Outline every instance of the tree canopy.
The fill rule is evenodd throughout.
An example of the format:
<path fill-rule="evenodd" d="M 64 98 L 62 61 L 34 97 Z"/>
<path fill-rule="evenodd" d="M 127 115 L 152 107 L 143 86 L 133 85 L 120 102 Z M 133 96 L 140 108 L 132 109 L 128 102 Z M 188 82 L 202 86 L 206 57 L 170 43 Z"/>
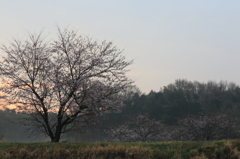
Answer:
<path fill-rule="evenodd" d="M 127 61 L 120 50 L 110 42 L 105 41 L 101 42 L 94 41 L 88 37 L 82 36 L 75 31 L 64 29 L 62 32 L 58 27 L 58 37 L 56 40 L 45 42 L 42 33 L 38 34 L 29 34 L 27 39 L 23 40 L 13 40 L 10 46 L 3 45 L 2 49 L 6 54 L 0 63 L 0 74 L 2 85 L 0 89 L 4 94 L 6 105 L 12 104 L 16 107 L 16 111 L 25 111 L 27 115 L 18 122 L 27 126 L 33 131 L 44 133 L 50 137 L 52 142 L 59 142 L 61 134 L 74 129 L 80 129 L 85 125 L 89 125 L 94 124 L 94 116 L 113 111 L 119 111 L 123 105 L 121 96 L 116 96 L 127 89 L 131 85 L 133 81 L 126 77 L 127 68 L 133 61 Z"/>

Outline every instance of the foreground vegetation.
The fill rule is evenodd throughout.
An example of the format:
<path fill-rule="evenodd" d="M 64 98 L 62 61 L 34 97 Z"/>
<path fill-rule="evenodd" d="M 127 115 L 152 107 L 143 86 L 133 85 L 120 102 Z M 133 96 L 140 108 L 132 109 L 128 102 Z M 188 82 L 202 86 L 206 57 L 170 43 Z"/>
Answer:
<path fill-rule="evenodd" d="M 40 158 L 49 159 L 76 159 L 74 158 L 83 159 L 96 159 L 94 158 L 103 159 L 121 158 L 132 159 L 155 159 L 153 158 L 170 159 L 168 158 L 175 159 L 185 158 L 194 159 L 205 159 L 209 158 L 214 159 L 223 159 L 240 158 L 240 140 L 226 140 L 224 141 L 212 141 L 192 142 L 186 141 L 170 142 L 148 143 L 10 143 L 4 142 L 0 143 L 0 158 L 9 159 L 42 159 Z"/>

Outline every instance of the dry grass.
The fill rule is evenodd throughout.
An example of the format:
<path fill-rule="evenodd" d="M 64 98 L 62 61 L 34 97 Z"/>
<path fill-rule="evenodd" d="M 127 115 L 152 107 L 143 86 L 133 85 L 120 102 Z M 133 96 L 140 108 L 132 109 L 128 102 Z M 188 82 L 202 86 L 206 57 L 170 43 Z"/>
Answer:
<path fill-rule="evenodd" d="M 228 140 L 226 141 L 219 141 L 212 144 L 211 145 L 207 145 L 201 149 L 201 155 L 198 154 L 200 154 L 199 151 L 195 153 L 194 157 L 191 157 L 191 159 L 215 159 L 219 158 L 224 159 L 240 159 L 240 150 L 239 152 L 240 147 L 236 146 L 239 145 L 239 140 L 237 145 L 235 140 Z M 235 143 L 235 146 L 232 144 Z M 222 145 L 220 144 L 221 142 L 222 144 Z M 193 153 L 192 154 L 193 156 Z"/>
<path fill-rule="evenodd" d="M 201 156 L 197 156 L 190 158 L 193 159 L 209 159 L 203 154 Z"/>
<path fill-rule="evenodd" d="M 151 157 L 151 152 L 147 147 L 133 146 L 114 145 L 102 146 L 98 144 L 97 143 L 95 147 L 90 147 L 75 149 L 67 149 L 56 146 L 54 148 L 50 148 L 42 149 L 38 148 L 31 150 L 30 149 L 26 147 L 20 148 L 16 147 L 12 147 L 2 150 L 0 150 L 0 158 L 9 159 L 43 159 L 41 158 L 48 159 L 97 159 L 95 158 L 102 159 L 112 159 L 114 158 L 119 159 L 123 158 L 130 159 L 150 159 Z"/>
<path fill-rule="evenodd" d="M 225 141 L 194 142 L 170 142 L 148 143 L 30 143 L 26 144 L 22 143 L 0 143 L 0 159 L 56 159 L 124 159 L 163 159 L 227 159 L 240 159 L 240 140 L 227 140 Z"/>

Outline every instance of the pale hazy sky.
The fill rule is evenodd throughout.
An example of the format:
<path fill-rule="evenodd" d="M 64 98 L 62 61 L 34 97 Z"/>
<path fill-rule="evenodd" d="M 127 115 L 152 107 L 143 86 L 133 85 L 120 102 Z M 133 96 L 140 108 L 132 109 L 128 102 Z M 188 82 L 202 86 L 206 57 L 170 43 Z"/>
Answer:
<path fill-rule="evenodd" d="M 18 37 L 22 38 L 27 31 L 34 32 L 39 32 L 44 28 L 45 34 L 49 37 L 54 37 L 56 30 L 56 23 L 61 29 L 69 26 L 78 30 L 80 34 L 88 35 L 94 39 L 101 41 L 106 40 L 113 41 L 120 49 L 124 49 L 124 53 L 129 60 L 134 58 L 134 63 L 130 68 L 129 76 L 136 80 L 136 84 L 142 91 L 147 93 L 151 90 L 159 91 L 161 87 L 173 82 L 177 79 L 197 80 L 201 82 L 226 80 L 240 84 L 240 0 L 0 0 L 0 44 L 7 44 L 14 37 Z"/>

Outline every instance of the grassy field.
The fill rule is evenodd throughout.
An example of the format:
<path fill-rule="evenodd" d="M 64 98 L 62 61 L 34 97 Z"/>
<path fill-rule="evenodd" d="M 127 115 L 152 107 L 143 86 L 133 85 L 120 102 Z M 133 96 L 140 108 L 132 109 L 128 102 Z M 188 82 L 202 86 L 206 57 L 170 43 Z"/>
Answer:
<path fill-rule="evenodd" d="M 240 159 L 240 140 L 227 140 L 225 141 L 195 142 L 169 142 L 147 143 L 12 143 L 4 142 L 0 143 L 0 159 L 42 159 L 40 158 L 49 159 L 115 159 L 122 159 L 120 158 L 129 159 L 189 159 L 207 159 L 205 158 L 214 159 Z"/>

